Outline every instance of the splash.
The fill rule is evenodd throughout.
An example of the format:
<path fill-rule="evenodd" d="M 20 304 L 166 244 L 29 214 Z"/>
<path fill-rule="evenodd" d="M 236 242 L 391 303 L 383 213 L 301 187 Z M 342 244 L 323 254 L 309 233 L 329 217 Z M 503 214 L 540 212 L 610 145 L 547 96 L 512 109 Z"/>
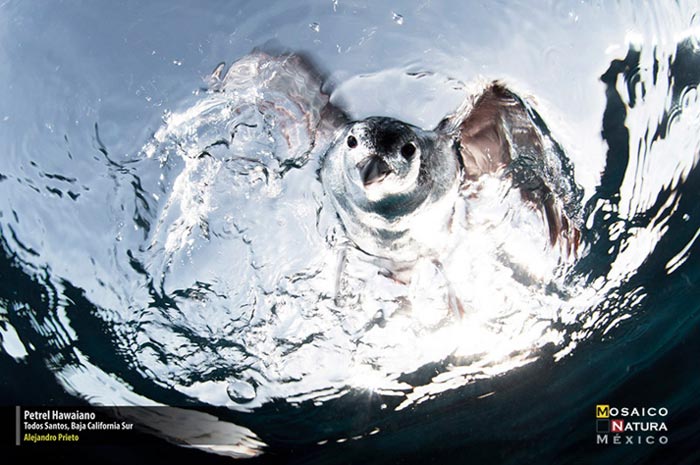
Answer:
<path fill-rule="evenodd" d="M 560 250 L 550 248 L 542 232 L 542 217 L 523 205 L 518 193 L 497 176 L 485 176 L 460 198 L 457 210 L 465 212 L 465 220 L 455 226 L 439 268 L 428 259 L 417 262 L 409 284 L 395 280 L 374 260 L 350 245 L 317 176 L 323 153 L 333 134 L 321 128 L 316 112 L 307 126 L 297 129 L 301 108 L 309 110 L 320 83 L 304 73 L 293 78 L 294 91 L 282 93 L 279 80 L 286 63 L 259 53 L 236 63 L 203 99 L 182 112 L 171 114 L 143 151 L 145 160 L 158 159 L 165 178 L 158 183 L 163 196 L 143 253 L 135 257 L 149 276 L 159 303 L 133 300 L 121 318 L 128 323 L 118 327 L 124 340 L 137 340 L 139 348 L 131 353 L 134 365 L 155 382 L 208 403 L 248 411 L 275 399 L 323 402 L 359 388 L 405 399 L 398 409 L 425 400 L 439 392 L 502 373 L 536 359 L 542 346 L 562 341 L 562 334 L 552 327 L 573 291 L 564 279 L 571 264 Z M 402 377 L 427 365 L 450 360 L 425 386 L 402 381 Z M 453 313 L 455 297 L 468 309 L 462 319 Z M 339 259 L 348 262 L 338 269 Z"/>

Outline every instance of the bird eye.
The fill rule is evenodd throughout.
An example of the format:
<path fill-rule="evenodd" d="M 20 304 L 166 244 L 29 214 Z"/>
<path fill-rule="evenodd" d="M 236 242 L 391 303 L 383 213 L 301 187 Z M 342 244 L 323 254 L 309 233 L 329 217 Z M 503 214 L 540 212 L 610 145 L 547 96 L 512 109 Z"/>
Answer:
<path fill-rule="evenodd" d="M 349 148 L 354 148 L 358 145 L 358 141 L 357 140 L 354 136 L 350 135 L 347 139 L 347 144 Z"/>
<path fill-rule="evenodd" d="M 404 144 L 401 148 L 401 154 L 405 159 L 409 159 L 414 155 L 416 150 L 416 146 L 412 143 L 408 143 Z"/>

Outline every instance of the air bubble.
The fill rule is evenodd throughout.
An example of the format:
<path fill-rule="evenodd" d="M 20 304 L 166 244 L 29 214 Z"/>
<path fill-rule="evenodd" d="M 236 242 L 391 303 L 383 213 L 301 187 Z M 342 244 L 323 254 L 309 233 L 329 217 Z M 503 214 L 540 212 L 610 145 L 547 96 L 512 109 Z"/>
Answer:
<path fill-rule="evenodd" d="M 317 33 L 320 32 L 320 24 L 316 22 L 314 22 L 309 24 L 309 28 L 313 31 Z"/>
<path fill-rule="evenodd" d="M 395 12 L 392 12 L 392 18 L 394 22 L 398 25 L 403 25 L 404 21 L 404 17 L 402 15 Z"/>
<path fill-rule="evenodd" d="M 235 402 L 240 403 L 246 403 L 252 401 L 256 396 L 256 392 L 255 387 L 251 384 L 245 381 L 236 380 L 230 383 L 227 389 L 227 393 L 230 399 Z"/>

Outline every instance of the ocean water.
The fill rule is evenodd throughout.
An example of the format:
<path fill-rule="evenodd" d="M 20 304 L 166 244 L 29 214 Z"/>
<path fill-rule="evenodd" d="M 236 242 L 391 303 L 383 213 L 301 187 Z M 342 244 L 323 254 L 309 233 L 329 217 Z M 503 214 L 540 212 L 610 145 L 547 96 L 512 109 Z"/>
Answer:
<path fill-rule="evenodd" d="M 697 463 L 700 413 L 698 261 L 700 160 L 700 7 L 694 2 L 343 2 L 309 2 L 113 3 L 4 2 L 0 9 L 0 249 L 1 400 L 4 405 L 59 404 L 213 406 L 231 438 L 228 453 L 262 463 Z M 332 131 L 312 131 L 323 94 L 352 118 L 387 115 L 430 130 L 485 82 L 498 78 L 533 104 L 572 162 L 571 178 L 582 188 L 582 245 L 576 258 L 543 245 L 538 220 L 497 178 L 485 178 L 464 201 L 468 213 L 443 272 L 422 261 L 410 286 L 390 279 L 349 244 L 317 174 Z M 596 445 L 595 405 L 667 408 L 668 444 Z M 141 449 L 111 448 L 108 460 L 163 462 L 184 457 L 211 463 L 231 461 L 214 454 L 165 444 Z M 322 96 L 302 80 L 277 80 L 278 62 L 250 52 L 300 52 L 315 69 Z M 449 312 L 450 287 L 468 310 L 462 319 Z M 269 60 L 268 76 L 247 71 L 254 60 Z M 68 460 L 103 450 L 62 450 Z M 348 266 L 337 268 L 340 254 Z"/>

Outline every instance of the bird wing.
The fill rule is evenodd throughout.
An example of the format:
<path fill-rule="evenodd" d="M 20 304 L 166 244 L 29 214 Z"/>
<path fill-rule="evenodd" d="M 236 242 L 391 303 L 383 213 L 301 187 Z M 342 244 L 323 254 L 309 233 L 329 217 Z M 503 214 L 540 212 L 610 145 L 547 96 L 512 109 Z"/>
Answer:
<path fill-rule="evenodd" d="M 347 119 L 342 111 L 330 103 L 328 94 L 323 89 L 324 80 L 322 74 L 309 57 L 298 53 L 271 54 L 256 50 L 236 61 L 224 74 L 225 64 L 219 64 L 212 74 L 209 83 L 209 90 L 216 92 L 225 92 L 233 90 L 239 92 L 243 89 L 254 89 L 256 104 L 263 115 L 269 113 L 274 115 L 276 127 L 282 132 L 289 148 L 299 155 L 291 164 L 304 163 L 314 148 L 326 141 Z"/>
<path fill-rule="evenodd" d="M 491 82 L 477 98 L 468 101 L 453 115 L 443 120 L 438 129 L 456 134 L 463 169 L 464 183 L 474 181 L 484 174 L 502 172 L 512 179 L 513 185 L 519 189 L 523 198 L 541 210 L 548 226 L 551 245 L 560 241 L 568 251 L 575 251 L 578 246 L 580 237 L 582 191 L 574 181 L 573 168 L 561 146 L 554 138 L 539 114 L 532 106 L 499 82 Z"/>

